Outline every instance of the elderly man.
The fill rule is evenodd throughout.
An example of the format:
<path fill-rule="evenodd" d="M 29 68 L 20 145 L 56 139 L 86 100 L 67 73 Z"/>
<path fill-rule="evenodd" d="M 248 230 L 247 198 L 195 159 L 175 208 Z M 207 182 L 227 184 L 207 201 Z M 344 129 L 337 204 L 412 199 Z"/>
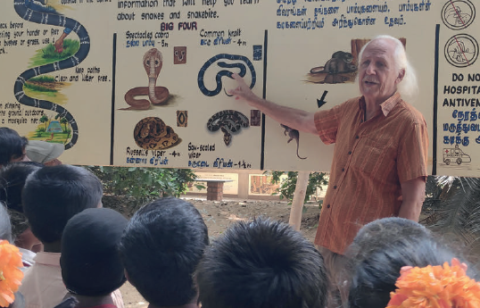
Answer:
<path fill-rule="evenodd" d="M 239 87 L 230 91 L 237 99 L 244 98 L 252 107 L 257 108 L 278 122 L 303 132 L 317 134 L 325 144 L 335 143 L 333 162 L 331 168 L 330 181 L 320 217 L 315 243 L 325 255 L 337 256 L 343 254 L 346 248 L 353 240 L 357 232 L 364 224 L 383 217 L 396 216 L 418 221 L 424 199 L 425 183 L 427 175 L 428 136 L 425 119 L 416 109 L 401 99 L 404 95 L 414 93 L 417 86 L 415 75 L 407 60 L 404 45 L 398 40 L 390 36 L 378 36 L 365 45 L 359 56 L 359 69 L 357 78 L 362 96 L 351 99 L 329 110 L 310 113 L 297 109 L 281 106 L 257 97 L 237 74 L 232 77 L 238 81 Z"/>

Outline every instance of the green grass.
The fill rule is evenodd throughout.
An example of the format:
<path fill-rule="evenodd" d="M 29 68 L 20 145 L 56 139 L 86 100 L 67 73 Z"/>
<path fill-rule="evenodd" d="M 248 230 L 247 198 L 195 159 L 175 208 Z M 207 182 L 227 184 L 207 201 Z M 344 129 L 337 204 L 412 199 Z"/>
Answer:
<path fill-rule="evenodd" d="M 55 82 L 55 78 L 52 76 L 45 75 L 45 76 L 34 77 L 34 78 L 29 79 L 29 81 L 40 82 Z"/>
<path fill-rule="evenodd" d="M 76 53 L 80 47 L 80 42 L 77 40 L 65 39 L 63 45 L 64 49 L 60 54 L 56 52 L 55 47 L 52 43 L 48 45 L 42 49 L 37 50 L 35 55 L 30 59 L 29 68 L 43 65 L 48 64 L 66 59 L 70 57 Z"/>
<path fill-rule="evenodd" d="M 48 88 L 47 87 L 43 87 L 38 85 L 27 83 L 25 83 L 24 87 L 29 89 L 33 91 L 42 92 L 58 92 L 57 90 Z"/>
<path fill-rule="evenodd" d="M 48 139 L 51 137 L 51 133 L 39 132 L 37 131 L 30 135 L 28 139 L 31 140 L 43 140 Z M 54 136 L 53 140 L 48 141 L 48 142 L 64 144 L 67 137 L 70 139 L 71 135 L 69 137 L 69 134 L 64 132 L 65 133 L 55 133 Z"/>

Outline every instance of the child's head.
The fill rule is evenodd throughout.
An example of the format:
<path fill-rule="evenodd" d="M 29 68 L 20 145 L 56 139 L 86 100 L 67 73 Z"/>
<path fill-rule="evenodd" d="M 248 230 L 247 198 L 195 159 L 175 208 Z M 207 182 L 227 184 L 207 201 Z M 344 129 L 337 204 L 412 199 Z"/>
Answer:
<path fill-rule="evenodd" d="M 0 167 L 6 165 L 12 161 L 19 161 L 24 159 L 25 155 L 25 148 L 28 142 L 28 141 L 25 137 L 21 137 L 16 131 L 11 129 L 7 127 L 0 127 Z"/>
<path fill-rule="evenodd" d="M 180 306 L 196 301 L 197 292 L 193 282 L 192 275 L 209 241 L 207 228 L 199 212 L 191 203 L 175 198 L 163 198 L 146 205 L 136 212 L 128 224 L 119 246 L 120 254 L 124 264 L 128 279 L 151 305 L 158 306 Z"/>
<path fill-rule="evenodd" d="M 12 162 L 0 169 L 0 202 L 4 202 L 8 209 L 11 218 L 13 238 L 16 246 L 21 248 L 30 249 L 35 245 L 40 244 L 38 239 L 33 235 L 29 227 L 27 219 L 23 212 L 22 197 L 22 193 L 27 177 L 32 173 L 43 167 L 43 165 L 32 161 L 24 161 L 20 162 Z"/>
<path fill-rule="evenodd" d="M 315 248 L 313 244 L 288 225 L 281 222 L 261 218 L 248 222 L 240 222 L 234 225 L 225 232 L 224 236 L 215 241 L 208 247 L 195 275 L 199 290 L 199 299 L 204 308 L 288 308 L 324 307 L 326 303 L 328 282 L 322 256 Z"/>
<path fill-rule="evenodd" d="M 47 167 L 40 169 L 29 176 L 25 185 L 22 196 L 23 200 L 24 212 L 28 219 L 33 233 L 38 239 L 44 243 L 52 243 L 59 242 L 64 228 L 70 218 L 87 208 L 92 208 L 101 207 L 101 200 L 103 192 L 101 182 L 95 175 L 83 168 L 69 165 L 57 165 L 59 166 Z"/>
<path fill-rule="evenodd" d="M 357 234 L 352 244 L 348 248 L 345 254 L 352 260 L 360 262 L 370 253 L 378 247 L 383 247 L 390 244 L 400 237 L 403 240 L 422 237 L 431 237 L 432 235 L 428 229 L 422 225 L 411 220 L 397 217 L 389 217 L 387 218 L 379 219 L 369 223 L 362 227 Z"/>
<path fill-rule="evenodd" d="M 347 255 L 351 256 L 351 279 L 349 283 L 349 307 L 356 308 L 385 308 L 390 300 L 390 292 L 395 291 L 397 280 L 400 276 L 400 271 L 403 266 L 424 267 L 431 265 L 441 265 L 445 262 L 450 263 L 455 256 L 453 252 L 436 240 L 432 234 L 420 224 L 400 218 L 387 218 L 377 220 L 363 227 L 347 251 Z"/>
<path fill-rule="evenodd" d="M 117 247 L 125 228 L 129 221 L 119 213 L 111 209 L 103 208 L 92 208 L 85 210 L 71 218 L 66 225 L 62 236 L 61 255 L 60 263 L 62 270 L 62 277 L 67 289 L 73 294 L 84 296 L 105 296 L 116 290 L 125 282 L 124 269 L 119 256 Z"/>
<path fill-rule="evenodd" d="M 4 202 L 9 209 L 23 213 L 22 198 L 22 193 L 27 177 L 32 173 L 43 167 L 42 164 L 31 161 L 27 162 L 17 162 L 11 163 L 0 169 L 0 201 Z"/>

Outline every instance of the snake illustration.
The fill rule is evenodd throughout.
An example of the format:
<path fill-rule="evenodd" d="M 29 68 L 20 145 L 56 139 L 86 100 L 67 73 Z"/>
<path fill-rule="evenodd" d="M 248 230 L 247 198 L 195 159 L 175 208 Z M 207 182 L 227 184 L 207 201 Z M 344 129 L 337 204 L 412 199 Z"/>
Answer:
<path fill-rule="evenodd" d="M 204 75 L 207 69 L 214 63 L 219 60 L 224 59 L 235 61 L 244 61 L 250 70 L 252 75 L 252 79 L 250 87 L 252 89 L 256 82 L 256 73 L 253 65 L 247 57 L 240 55 L 222 54 L 218 54 L 207 61 L 201 68 L 198 75 L 198 85 L 202 93 L 207 96 L 215 96 L 221 92 L 222 87 L 222 83 L 221 79 L 225 76 L 231 78 L 232 78 L 232 72 L 228 70 L 222 70 L 218 72 L 215 78 L 217 86 L 214 90 L 207 89 L 204 83 Z M 217 64 L 219 67 L 226 68 L 240 68 L 239 76 L 244 77 L 247 71 L 244 63 L 235 63 L 229 64 L 220 60 Z M 225 92 L 226 96 L 231 96 Z"/>
<path fill-rule="evenodd" d="M 128 91 L 125 95 L 125 102 L 131 106 L 127 108 L 122 108 L 119 110 L 148 110 L 150 107 L 150 102 L 154 105 L 161 105 L 165 104 L 169 97 L 169 91 L 166 87 L 156 86 L 156 82 L 161 70 L 163 63 L 162 53 L 157 48 L 153 48 L 146 52 L 143 58 L 143 65 L 149 79 L 149 87 L 136 87 Z M 148 95 L 150 100 L 144 99 L 136 100 L 135 97 L 140 95 Z"/>
<path fill-rule="evenodd" d="M 14 93 L 18 102 L 24 105 L 53 111 L 58 113 L 61 117 L 66 118 L 72 129 L 72 137 L 69 143 L 65 144 L 65 149 L 70 149 L 75 145 L 78 139 L 78 126 L 72 114 L 63 107 L 49 101 L 35 99 L 26 95 L 23 89 L 25 83 L 30 79 L 36 76 L 48 73 L 55 71 L 62 70 L 74 67 L 80 64 L 88 55 L 90 48 L 90 38 L 85 28 L 80 23 L 73 19 L 66 17 L 55 12 L 41 12 L 30 9 L 26 5 L 26 0 L 14 0 L 14 8 L 17 14 L 24 20 L 40 24 L 64 27 L 70 29 L 77 34 L 80 40 L 80 48 L 74 55 L 64 60 L 32 68 L 25 71 L 16 79 L 14 87 Z"/>
<path fill-rule="evenodd" d="M 153 150 L 166 149 L 174 146 L 179 144 L 181 140 L 171 127 L 166 125 L 160 118 L 156 117 L 147 117 L 138 122 L 134 130 L 134 140 L 138 146 L 144 149 Z"/>
<path fill-rule="evenodd" d="M 247 117 L 243 114 L 237 111 L 233 110 L 225 110 L 216 113 L 208 120 L 207 125 L 207 129 L 212 132 L 218 131 L 220 129 L 224 134 L 224 141 L 227 146 L 231 143 L 232 137 L 231 133 L 235 133 L 240 131 L 242 127 L 245 128 L 249 127 L 249 121 Z"/>

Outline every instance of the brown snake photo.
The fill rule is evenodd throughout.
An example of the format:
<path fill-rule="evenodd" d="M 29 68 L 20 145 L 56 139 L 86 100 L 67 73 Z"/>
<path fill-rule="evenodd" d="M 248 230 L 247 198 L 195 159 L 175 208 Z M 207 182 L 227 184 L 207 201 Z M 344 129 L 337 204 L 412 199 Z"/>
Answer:
<path fill-rule="evenodd" d="M 143 65 L 148 76 L 149 80 L 148 87 L 136 87 L 129 90 L 125 95 L 125 102 L 131 106 L 127 108 L 122 108 L 118 110 L 146 110 L 150 109 L 150 103 L 154 105 L 162 105 L 166 103 L 169 97 L 169 90 L 165 87 L 155 85 L 163 64 L 163 58 L 161 53 L 157 48 L 153 48 L 146 52 L 143 58 Z M 149 99 L 135 99 L 136 96 L 141 96 L 143 95 L 148 95 Z"/>

